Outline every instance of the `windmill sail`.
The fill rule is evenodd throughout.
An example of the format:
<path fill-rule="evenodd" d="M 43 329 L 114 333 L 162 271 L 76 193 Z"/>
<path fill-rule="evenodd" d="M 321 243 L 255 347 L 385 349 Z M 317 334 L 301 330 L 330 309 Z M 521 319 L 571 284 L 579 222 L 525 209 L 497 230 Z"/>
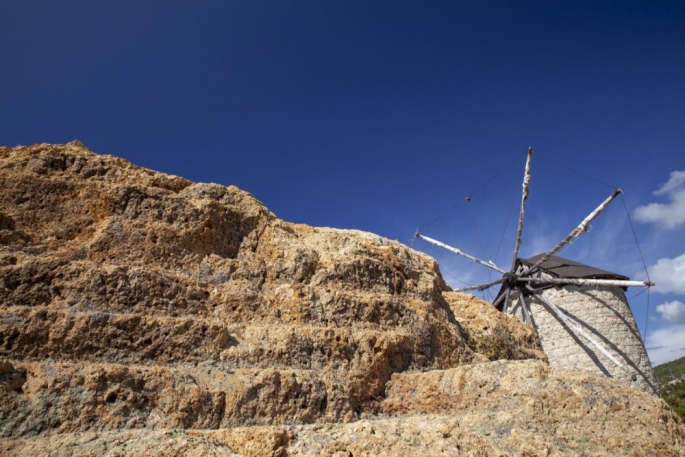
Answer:
<path fill-rule="evenodd" d="M 584 265 L 556 256 L 557 252 L 588 230 L 589 224 L 599 216 L 622 191 L 617 189 L 586 217 L 582 222 L 551 250 L 527 260 L 518 258 L 522 243 L 525 211 L 530 190 L 532 149 L 528 148 L 523 180 L 521 202 L 512 262 L 509 272 L 500 268 L 491 261 L 484 261 L 418 232 L 414 236 L 502 274 L 500 279 L 481 284 L 461 288 L 456 291 L 483 290 L 501 283 L 501 288 L 492 305 L 506 313 L 512 313 L 536 329 L 540 336 L 543 347 L 552 365 L 593 370 L 622 380 L 626 383 L 650 393 L 659 394 L 649 361 L 623 290 L 628 287 L 655 285 L 649 281 L 632 281 L 626 277 Z"/>

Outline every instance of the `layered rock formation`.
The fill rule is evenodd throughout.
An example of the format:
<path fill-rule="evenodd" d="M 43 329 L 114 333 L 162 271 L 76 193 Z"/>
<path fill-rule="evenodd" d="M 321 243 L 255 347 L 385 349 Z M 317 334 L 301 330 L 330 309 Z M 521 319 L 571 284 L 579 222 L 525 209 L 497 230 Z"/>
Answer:
<path fill-rule="evenodd" d="M 0 149 L 0 428 L 0 455 L 50 454 L 59 455 L 460 455 L 639 454 L 678 455 L 685 452 L 685 426 L 662 401 L 607 379 L 577 372 L 550 369 L 533 330 L 472 297 L 450 292 L 432 259 L 405 246 L 368 233 L 296 225 L 279 220 L 251 195 L 234 187 L 192 183 L 181 178 L 147 170 L 114 157 L 95 155 L 79 143 Z"/>

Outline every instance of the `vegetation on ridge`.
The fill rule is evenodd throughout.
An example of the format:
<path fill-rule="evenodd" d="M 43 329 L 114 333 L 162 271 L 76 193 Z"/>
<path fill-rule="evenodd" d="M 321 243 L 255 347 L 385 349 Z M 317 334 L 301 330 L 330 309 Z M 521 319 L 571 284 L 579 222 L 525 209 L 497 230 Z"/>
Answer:
<path fill-rule="evenodd" d="M 685 357 L 654 367 L 654 372 L 658 381 L 662 399 L 667 402 L 675 412 L 685 421 Z"/>

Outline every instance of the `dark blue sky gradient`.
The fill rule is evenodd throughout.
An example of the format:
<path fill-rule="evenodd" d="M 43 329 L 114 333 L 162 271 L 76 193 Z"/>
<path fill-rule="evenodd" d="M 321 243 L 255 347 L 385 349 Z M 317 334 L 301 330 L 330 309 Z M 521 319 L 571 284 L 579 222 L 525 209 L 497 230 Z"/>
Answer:
<path fill-rule="evenodd" d="M 11 145 L 80 140 L 95 152 L 120 156 L 140 165 L 199 181 L 233 184 L 254 194 L 282 219 L 314 225 L 367 230 L 408 243 L 416 227 L 424 227 L 532 145 L 536 152 L 523 255 L 532 255 L 560 239 L 617 186 L 623 188 L 629 210 L 655 200 L 651 193 L 675 170 L 685 170 L 685 2 L 677 1 L 196 1 L 25 1 L 0 3 L 0 145 Z M 509 207 L 519 197 L 523 158 L 474 197 L 428 228 L 425 233 L 507 266 L 510 261 L 515 213 L 504 231 Z M 620 234 L 599 225 L 599 239 L 576 248 L 576 259 L 633 276 L 640 266 L 639 254 L 623 255 L 632 238 L 621 202 L 607 220 L 622 220 Z M 636 224 L 648 264 L 685 252 L 683 231 L 660 231 L 649 225 Z M 608 188 L 562 169 L 545 159 L 562 162 L 612 185 Z M 447 270 L 453 266 L 442 254 L 429 250 Z M 464 268 L 457 263 L 449 274 L 462 280 Z M 507 232 L 499 255 L 495 252 L 503 231 Z M 618 255 L 606 246 L 620 246 Z"/>

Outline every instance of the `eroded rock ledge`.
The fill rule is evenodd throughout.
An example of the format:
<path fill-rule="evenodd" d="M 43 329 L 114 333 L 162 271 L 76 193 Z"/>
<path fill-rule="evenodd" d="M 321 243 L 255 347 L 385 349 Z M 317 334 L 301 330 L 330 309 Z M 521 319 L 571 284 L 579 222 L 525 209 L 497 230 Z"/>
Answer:
<path fill-rule="evenodd" d="M 662 401 L 606 379 L 575 372 L 550 371 L 533 330 L 472 297 L 450 292 L 432 259 L 401 244 L 368 233 L 291 224 L 278 219 L 250 194 L 233 187 L 203 184 L 137 167 L 119 158 L 94 154 L 77 141 L 64 145 L 0 148 L 0 429 L 0 456 L 53 451 L 56 455 L 461 455 L 635 454 L 679 455 L 685 451 L 685 427 Z"/>

